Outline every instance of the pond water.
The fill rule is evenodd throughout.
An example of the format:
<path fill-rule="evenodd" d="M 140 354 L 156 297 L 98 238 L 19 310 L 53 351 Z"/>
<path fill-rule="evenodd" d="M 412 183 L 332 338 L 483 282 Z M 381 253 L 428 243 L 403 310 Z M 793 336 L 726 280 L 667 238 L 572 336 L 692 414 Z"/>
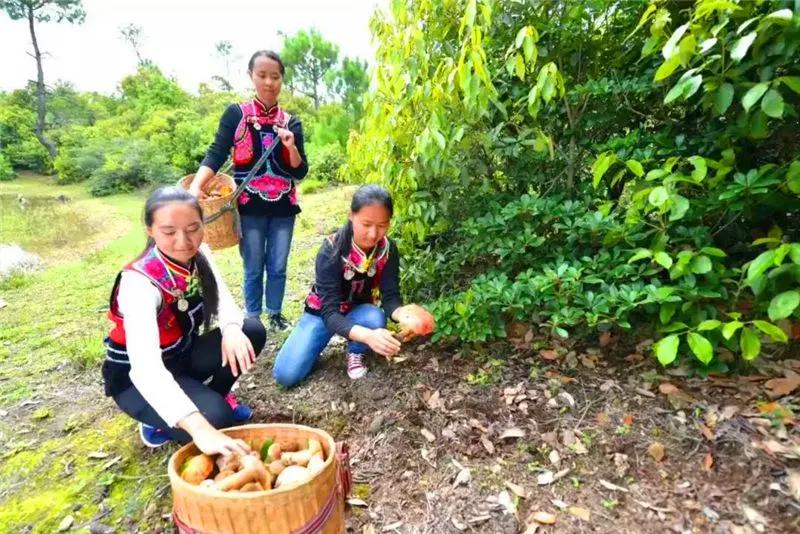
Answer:
<path fill-rule="evenodd" d="M 0 194 L 0 243 L 8 244 L 15 243 L 27 251 L 46 256 L 84 241 L 96 233 L 100 228 L 94 228 L 88 213 L 78 205 L 65 196 L 41 196 L 21 197 L 16 194 Z"/>

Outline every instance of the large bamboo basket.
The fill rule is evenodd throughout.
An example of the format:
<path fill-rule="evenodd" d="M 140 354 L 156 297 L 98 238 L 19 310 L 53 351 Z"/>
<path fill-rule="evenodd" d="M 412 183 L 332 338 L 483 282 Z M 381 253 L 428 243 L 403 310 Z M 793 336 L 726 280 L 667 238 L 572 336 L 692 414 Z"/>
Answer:
<path fill-rule="evenodd" d="M 252 424 L 222 430 L 228 435 L 246 441 L 257 451 L 268 437 L 278 440 L 306 440 L 313 437 L 319 440 L 325 452 L 326 461 L 324 469 L 309 481 L 301 485 L 261 492 L 225 493 L 192 485 L 184 481 L 178 473 L 186 458 L 200 453 L 193 443 L 186 445 L 174 453 L 170 459 L 168 469 L 174 499 L 173 516 L 179 532 L 197 534 L 287 534 L 298 532 L 345 533 L 344 490 L 339 485 L 340 475 L 335 443 L 329 434 L 321 430 L 299 425 L 283 424 Z M 326 508 L 330 510 L 328 520 L 318 528 L 307 530 L 310 521 L 319 516 Z"/>
<path fill-rule="evenodd" d="M 239 232 L 236 218 L 237 214 L 235 210 L 226 212 L 215 220 L 205 225 L 205 231 L 204 240 L 213 251 L 237 245 L 239 241 Z M 232 198 L 237 186 L 232 177 L 226 174 L 218 174 L 206 182 L 205 190 L 215 189 L 223 185 L 229 186 L 231 194 L 221 197 L 203 199 L 199 201 L 206 219 L 220 211 Z M 191 174 L 186 176 L 179 181 L 178 186 L 188 190 L 193 180 L 195 175 Z"/>

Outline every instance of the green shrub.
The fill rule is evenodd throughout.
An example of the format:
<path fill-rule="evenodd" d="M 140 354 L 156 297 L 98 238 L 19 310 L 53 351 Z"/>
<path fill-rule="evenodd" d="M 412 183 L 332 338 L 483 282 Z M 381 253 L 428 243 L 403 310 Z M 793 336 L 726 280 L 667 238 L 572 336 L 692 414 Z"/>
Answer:
<path fill-rule="evenodd" d="M 340 170 L 344 164 L 346 158 L 344 149 L 338 144 L 319 145 L 309 145 L 307 152 L 307 156 L 309 161 L 309 177 L 322 182 L 331 183 L 336 183 L 340 181 Z"/>
<path fill-rule="evenodd" d="M 298 191 L 303 194 L 309 194 L 314 193 L 326 187 L 327 183 L 311 178 L 306 178 L 299 183 L 298 187 Z"/>
<path fill-rule="evenodd" d="M 0 181 L 5 181 L 14 179 L 16 177 L 16 173 L 12 167 L 10 163 L 4 154 L 0 153 Z"/>

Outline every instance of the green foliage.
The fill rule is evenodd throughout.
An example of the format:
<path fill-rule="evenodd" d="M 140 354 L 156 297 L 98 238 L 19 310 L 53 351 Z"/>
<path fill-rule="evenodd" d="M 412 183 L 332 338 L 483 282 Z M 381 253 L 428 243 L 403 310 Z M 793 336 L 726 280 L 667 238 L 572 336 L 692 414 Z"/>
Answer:
<path fill-rule="evenodd" d="M 36 121 L 35 102 L 28 91 L 19 90 L 8 94 L 0 94 L 0 148 L 10 164 L 16 169 L 26 169 L 42 172 L 48 170 L 49 157 L 47 152 L 35 137 L 34 132 Z"/>
<path fill-rule="evenodd" d="M 336 183 L 340 181 L 340 170 L 344 163 L 346 158 L 344 150 L 339 144 L 330 144 L 321 146 L 315 145 L 308 146 L 308 155 L 310 171 L 310 177 L 318 181 L 326 183 Z"/>
<path fill-rule="evenodd" d="M 559 336 L 583 335 L 612 328 L 661 334 L 653 353 L 666 365 L 687 354 L 702 372 L 726 368 L 719 356 L 738 352 L 745 361 L 756 358 L 765 342 L 787 342 L 787 335 L 771 321 L 798 319 L 800 302 L 799 227 L 800 159 L 796 106 L 800 99 L 800 17 L 778 1 L 726 2 L 698 0 L 694 5 L 586 0 L 567 3 L 501 3 L 482 0 L 423 2 L 395 0 L 388 16 L 377 14 L 371 24 L 378 43 L 375 90 L 367 96 L 362 131 L 349 138 L 350 157 L 343 175 L 358 181 L 383 181 L 395 194 L 400 242 L 406 256 L 403 284 L 415 299 L 432 300 L 440 336 L 479 341 L 504 336 L 508 321 L 528 322 Z"/>
<path fill-rule="evenodd" d="M 10 180 L 16 177 L 16 173 L 11 165 L 11 164 L 4 154 L 0 153 L 0 181 L 5 181 Z"/>
<path fill-rule="evenodd" d="M 298 186 L 298 189 L 301 194 L 309 194 L 317 192 L 324 188 L 327 184 L 323 181 L 312 178 L 306 178 L 300 182 Z"/>
<path fill-rule="evenodd" d="M 334 71 L 330 71 L 326 80 L 332 93 L 339 97 L 344 107 L 350 115 L 354 122 L 361 117 L 362 109 L 362 99 L 368 88 L 369 84 L 369 79 L 367 73 L 367 63 L 361 61 L 357 58 L 353 59 L 345 57 L 342 61 L 340 68 Z"/>
<path fill-rule="evenodd" d="M 317 30 L 313 28 L 309 30 L 302 30 L 292 36 L 286 36 L 280 56 L 286 67 L 285 81 L 289 87 L 313 99 L 315 107 L 319 107 L 325 92 L 325 79 L 334 68 L 338 59 L 339 50 L 338 46 L 326 40 Z"/>
<path fill-rule="evenodd" d="M 354 125 L 353 115 L 342 105 L 338 103 L 323 104 L 317 112 L 313 121 L 308 128 L 310 142 L 319 145 L 338 144 L 343 151 L 345 149 L 350 130 Z"/>
<path fill-rule="evenodd" d="M 81 0 L 0 0 L 0 9 L 5 10 L 12 20 L 26 19 L 30 9 L 33 13 L 33 17 L 36 22 L 59 22 L 66 21 L 72 23 L 82 23 L 85 18 L 85 12 L 83 9 Z"/>

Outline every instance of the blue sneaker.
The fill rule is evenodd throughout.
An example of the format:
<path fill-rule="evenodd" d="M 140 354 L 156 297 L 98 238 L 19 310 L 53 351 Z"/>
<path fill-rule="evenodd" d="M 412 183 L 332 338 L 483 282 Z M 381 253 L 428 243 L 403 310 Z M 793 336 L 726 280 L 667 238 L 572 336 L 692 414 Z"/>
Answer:
<path fill-rule="evenodd" d="M 225 395 L 225 400 L 232 409 L 234 422 L 239 423 L 245 422 L 251 419 L 252 415 L 252 411 L 250 407 L 243 404 L 239 404 L 232 392 Z"/>
<path fill-rule="evenodd" d="M 143 423 L 139 423 L 139 434 L 142 441 L 148 448 L 157 448 L 162 446 L 172 440 L 167 433 L 162 430 Z"/>

